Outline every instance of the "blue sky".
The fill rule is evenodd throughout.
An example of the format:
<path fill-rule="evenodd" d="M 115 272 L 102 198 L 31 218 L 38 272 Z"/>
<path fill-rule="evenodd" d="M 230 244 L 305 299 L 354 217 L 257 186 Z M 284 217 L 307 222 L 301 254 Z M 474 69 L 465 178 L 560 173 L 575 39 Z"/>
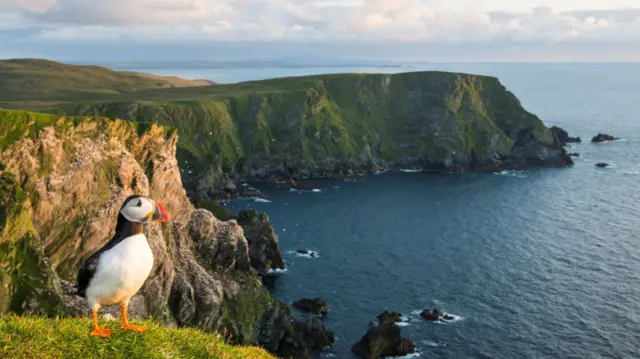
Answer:
<path fill-rule="evenodd" d="M 219 60 L 303 57 L 307 58 L 322 57 L 408 61 L 640 61 L 640 2 L 636 0 L 393 0 L 42 0 L 0 0 L 0 58 L 21 57 L 43 57 L 66 61 L 159 60 Z"/>

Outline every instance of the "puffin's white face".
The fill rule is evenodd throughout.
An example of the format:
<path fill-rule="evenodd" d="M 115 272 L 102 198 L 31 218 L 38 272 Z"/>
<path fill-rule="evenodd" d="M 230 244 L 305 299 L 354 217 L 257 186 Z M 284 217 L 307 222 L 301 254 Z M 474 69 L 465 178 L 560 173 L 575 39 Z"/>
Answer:
<path fill-rule="evenodd" d="M 140 196 L 141 197 L 135 197 L 131 199 L 121 208 L 120 212 L 128 221 L 139 223 L 146 223 L 152 221 L 157 221 L 164 222 L 168 220 L 168 215 L 163 207 L 152 200 L 148 198 Z"/>

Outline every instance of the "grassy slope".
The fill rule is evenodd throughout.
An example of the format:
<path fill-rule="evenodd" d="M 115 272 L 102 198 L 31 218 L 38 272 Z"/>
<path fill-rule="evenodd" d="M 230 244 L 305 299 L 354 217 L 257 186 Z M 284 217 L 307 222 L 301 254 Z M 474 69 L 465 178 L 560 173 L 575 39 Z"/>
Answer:
<path fill-rule="evenodd" d="M 196 175 L 211 164 L 227 170 L 239 162 L 258 159 L 271 163 L 315 163 L 328 159 L 350 161 L 370 151 L 384 160 L 394 160 L 400 156 L 439 161 L 452 153 L 481 154 L 488 150 L 495 134 L 499 135 L 498 146 L 503 151 L 508 151 L 518 130 L 523 127 L 533 128 L 536 133 L 544 133 L 547 129 L 537 117 L 523 109 L 518 100 L 493 77 L 441 72 L 416 72 L 391 75 L 377 74 L 341 74 L 283 78 L 216 86 L 159 89 L 99 96 L 92 100 L 71 100 L 43 103 L 8 102 L 0 105 L 12 108 L 24 108 L 61 114 L 96 115 L 169 125 L 178 129 L 180 136 L 178 156 L 182 166 Z M 49 101 L 53 99 L 45 97 L 39 99 Z"/>
<path fill-rule="evenodd" d="M 171 87 L 200 86 L 210 85 L 210 82 L 201 80 L 188 80 L 175 77 L 168 77 L 132 72 L 120 72 L 97 66 L 89 66 L 69 65 L 46 60 L 28 59 L 0 60 L 0 101 L 30 101 L 34 103 L 62 100 L 84 100 L 93 99 L 103 95 L 116 94 L 135 91 Z"/>
<path fill-rule="evenodd" d="M 113 329 L 111 339 L 106 339 L 90 336 L 91 322 L 89 318 L 60 319 L 48 319 L 37 317 L 21 317 L 13 315 L 0 316 L 0 357 L 17 359 L 46 358 L 106 358 L 110 359 L 187 358 L 246 359 L 274 359 L 266 351 L 253 347 L 242 347 L 228 345 L 218 336 L 187 328 L 177 329 L 169 329 L 150 321 L 142 323 L 149 327 L 148 331 L 141 334 L 120 330 L 120 321 L 101 323 L 102 326 Z"/>

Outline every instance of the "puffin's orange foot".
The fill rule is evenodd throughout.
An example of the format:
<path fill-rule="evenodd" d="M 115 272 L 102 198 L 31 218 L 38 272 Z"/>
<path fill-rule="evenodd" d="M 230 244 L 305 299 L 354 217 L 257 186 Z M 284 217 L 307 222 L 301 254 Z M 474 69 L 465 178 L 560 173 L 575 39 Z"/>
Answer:
<path fill-rule="evenodd" d="M 111 333 L 111 329 L 107 328 L 95 328 L 93 332 L 90 333 L 90 335 L 95 336 L 99 336 L 103 338 L 109 338 Z"/>
<path fill-rule="evenodd" d="M 140 326 L 128 324 L 123 324 L 121 327 L 121 329 L 130 330 L 137 332 L 143 332 L 147 330 L 148 328 L 145 326 Z"/>

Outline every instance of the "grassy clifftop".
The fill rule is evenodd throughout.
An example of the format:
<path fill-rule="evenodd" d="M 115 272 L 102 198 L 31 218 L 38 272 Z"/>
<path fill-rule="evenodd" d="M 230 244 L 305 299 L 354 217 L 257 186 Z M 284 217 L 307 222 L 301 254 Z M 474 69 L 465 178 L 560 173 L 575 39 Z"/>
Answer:
<path fill-rule="evenodd" d="M 58 114 L 104 116 L 140 122 L 151 122 L 172 126 L 179 131 L 178 155 L 186 184 L 201 188 L 228 183 L 229 177 L 242 180 L 319 177 L 381 167 L 416 167 L 459 171 L 474 170 L 493 170 L 509 167 L 505 159 L 526 167 L 529 158 L 544 156 L 544 152 L 537 147 L 553 145 L 554 141 L 550 131 L 539 118 L 524 109 L 517 98 L 494 77 L 433 71 L 395 74 L 339 74 L 284 78 L 214 86 L 157 89 L 115 94 L 106 94 L 83 100 L 39 97 L 40 102 L 8 101 L 0 97 L 6 107 L 20 107 Z M 516 144 L 529 153 L 513 150 Z M 545 163 L 544 159 L 535 159 L 534 163 Z M 522 146 L 526 141 L 532 141 L 533 145 Z M 535 154 L 525 149 L 536 147 Z"/>
<path fill-rule="evenodd" d="M 135 91 L 172 87 L 201 86 L 211 85 L 211 82 L 202 80 L 188 80 L 175 77 L 167 77 L 141 73 L 114 71 L 103 67 L 71 65 L 46 60 L 32 59 L 16 59 L 14 60 L 0 60 L 0 101 L 28 101 L 41 102 L 61 100 L 65 101 L 93 99 L 102 95 L 116 94 Z"/>
<path fill-rule="evenodd" d="M 0 357 L 17 359 L 46 358 L 107 358 L 111 359 L 192 358 L 233 359 L 273 359 L 275 358 L 260 348 L 232 346 L 225 343 L 218 335 L 205 333 L 198 330 L 186 328 L 178 329 L 170 329 L 150 321 L 144 323 L 150 330 L 141 334 L 118 330 L 120 321 L 101 324 L 114 330 L 110 339 L 104 339 L 90 336 L 91 324 L 89 318 L 59 319 L 48 319 L 36 317 L 21 317 L 13 315 L 0 316 Z"/>
<path fill-rule="evenodd" d="M 186 88 L 136 92 L 109 97 L 100 101 L 62 104 L 46 110 L 51 112 L 82 115 L 101 115 L 145 122 L 155 122 L 176 127 L 180 133 L 179 158 L 185 168 L 191 167 L 194 178 L 213 164 L 224 172 L 236 171 L 245 174 L 266 167 L 288 165 L 295 172 L 331 172 L 340 167 L 382 166 L 386 163 L 410 164 L 423 162 L 440 164 L 445 161 L 465 161 L 474 156 L 485 158 L 508 154 L 520 130 L 527 127 L 538 138 L 548 137 L 548 129 L 536 116 L 526 111 L 517 99 L 494 77 L 438 72 L 418 72 L 391 75 L 373 74 L 339 74 L 277 79 L 201 88 Z"/>

